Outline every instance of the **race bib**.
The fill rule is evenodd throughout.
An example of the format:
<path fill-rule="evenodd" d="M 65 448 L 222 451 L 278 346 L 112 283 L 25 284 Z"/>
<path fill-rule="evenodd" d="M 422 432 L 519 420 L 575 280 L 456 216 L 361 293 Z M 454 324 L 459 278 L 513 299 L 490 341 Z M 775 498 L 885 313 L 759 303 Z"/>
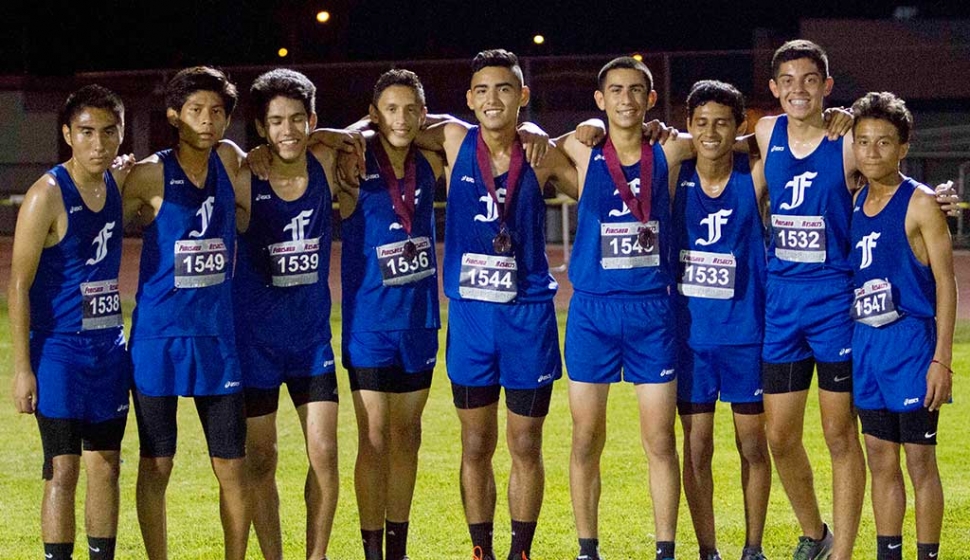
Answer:
<path fill-rule="evenodd" d="M 197 288 L 217 285 L 223 283 L 226 277 L 226 271 L 229 261 L 227 247 L 221 238 L 198 240 L 179 240 L 175 242 L 175 288 Z"/>
<path fill-rule="evenodd" d="M 683 296 L 714 299 L 733 299 L 735 291 L 736 271 L 736 261 L 734 256 L 730 254 L 715 253 L 699 251 L 681 250 L 679 257 L 681 268 L 681 277 L 678 286 L 678 290 Z"/>
<path fill-rule="evenodd" d="M 433 246 L 429 237 L 419 237 L 410 240 L 415 246 L 416 252 L 414 258 L 408 259 L 404 256 L 407 240 L 383 245 L 376 248 L 378 262 L 382 277 L 383 285 L 388 286 L 402 285 L 415 282 L 433 275 L 435 271 L 435 266 L 432 257 Z"/>
<path fill-rule="evenodd" d="M 644 224 L 639 222 L 619 223 L 601 223 L 601 265 L 603 269 L 625 269 L 660 266 L 659 221 L 653 220 Z M 645 248 L 641 246 L 638 240 L 639 232 L 644 226 L 653 232 L 651 246 Z"/>
<path fill-rule="evenodd" d="M 893 300 L 891 283 L 886 280 L 878 279 L 870 279 L 862 287 L 855 289 L 855 298 L 852 305 L 851 315 L 853 320 L 874 327 L 879 327 L 896 321 L 900 316 Z"/>
<path fill-rule="evenodd" d="M 783 261 L 806 263 L 824 263 L 826 259 L 826 234 L 824 218 L 820 216 L 800 216 L 778 215 L 773 214 L 771 218 L 773 233 L 775 240 L 775 256 Z"/>
<path fill-rule="evenodd" d="M 268 251 L 272 273 L 271 274 L 272 285 L 278 287 L 288 287 L 300 285 L 314 284 L 318 281 L 319 255 L 320 243 L 319 238 L 274 243 L 268 246 Z"/>
<path fill-rule="evenodd" d="M 103 281 L 82 283 L 80 287 L 82 298 L 82 330 L 91 330 L 115 327 L 122 325 L 122 315 L 119 291 L 119 284 L 117 278 Z"/>
<path fill-rule="evenodd" d="M 466 299 L 500 303 L 505 303 L 513 301 L 517 294 L 517 267 L 514 257 L 464 253 L 462 259 L 459 286 L 459 294 Z"/>

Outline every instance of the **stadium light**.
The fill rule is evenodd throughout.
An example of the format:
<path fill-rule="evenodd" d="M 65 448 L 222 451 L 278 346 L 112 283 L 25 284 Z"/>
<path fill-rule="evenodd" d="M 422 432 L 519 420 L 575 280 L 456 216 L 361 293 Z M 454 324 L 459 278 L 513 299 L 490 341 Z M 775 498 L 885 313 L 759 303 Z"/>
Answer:
<path fill-rule="evenodd" d="M 639 62 L 642 62 L 643 58 L 642 54 L 638 53 L 636 53 L 632 55 L 632 58 Z"/>
<path fill-rule="evenodd" d="M 331 16 L 330 12 L 325 10 L 321 10 L 316 15 L 316 21 L 321 24 L 326 23 L 330 20 Z"/>
<path fill-rule="evenodd" d="M 534 44 L 539 45 L 540 45 L 544 44 L 545 40 L 544 36 L 540 34 L 536 34 L 533 38 L 533 40 Z"/>
<path fill-rule="evenodd" d="M 288 49 L 284 47 L 281 47 L 277 52 L 278 56 L 281 58 L 285 58 L 289 53 Z"/>

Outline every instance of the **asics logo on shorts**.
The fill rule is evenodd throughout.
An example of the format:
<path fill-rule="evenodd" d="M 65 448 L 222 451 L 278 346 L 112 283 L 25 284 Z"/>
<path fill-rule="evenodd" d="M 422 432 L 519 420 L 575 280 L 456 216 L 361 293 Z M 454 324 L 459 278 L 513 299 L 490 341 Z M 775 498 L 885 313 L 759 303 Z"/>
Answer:
<path fill-rule="evenodd" d="M 208 196 L 196 214 L 201 218 L 201 227 L 199 231 L 191 231 L 188 237 L 195 238 L 200 238 L 204 236 L 210 223 L 214 207 L 214 196 Z"/>
<path fill-rule="evenodd" d="M 728 217 L 733 213 L 733 209 L 722 209 L 716 212 L 708 214 L 708 216 L 700 221 L 700 225 L 707 225 L 708 229 L 708 236 L 706 240 L 699 238 L 694 242 L 698 245 L 705 246 L 710 245 L 720 240 L 722 233 L 722 226 L 728 223 Z"/>
<path fill-rule="evenodd" d="M 613 217 L 624 216 L 630 214 L 630 210 L 626 203 L 622 201 L 620 210 L 609 210 L 609 216 Z M 640 179 L 638 177 L 628 182 L 628 184 L 634 196 L 639 196 L 640 188 Z M 613 193 L 614 196 L 619 196 L 619 191 L 617 188 Z"/>
<path fill-rule="evenodd" d="M 663 369 L 660 373 L 660 377 L 664 377 L 673 375 L 675 373 L 675 369 L 674 368 L 670 368 L 668 369 Z"/>
<path fill-rule="evenodd" d="M 236 381 L 227 381 L 224 386 L 226 389 L 240 386 L 242 382 Z"/>
<path fill-rule="evenodd" d="M 819 174 L 816 172 L 806 172 L 792 178 L 785 186 L 786 189 L 792 188 L 792 199 L 791 203 L 781 203 L 780 208 L 784 210 L 791 210 L 800 206 L 804 201 L 804 197 L 805 189 L 812 185 L 812 180 Z"/>
<path fill-rule="evenodd" d="M 920 398 L 908 398 L 903 401 L 903 406 L 907 406 L 912 404 L 916 404 L 920 402 Z"/>
<path fill-rule="evenodd" d="M 545 381 L 551 380 L 553 378 L 553 374 L 543 374 L 537 379 L 537 383 L 541 383 Z"/>
<path fill-rule="evenodd" d="M 862 257 L 860 266 L 860 270 L 867 268 L 872 264 L 873 260 L 872 256 L 873 250 L 877 245 L 876 240 L 881 236 L 881 232 L 873 232 L 865 236 L 855 245 L 862 250 Z"/>
<path fill-rule="evenodd" d="M 117 222 L 113 221 L 105 224 L 104 226 L 92 242 L 95 247 L 95 256 L 85 262 L 88 265 L 95 265 L 104 259 L 107 255 L 107 240 L 113 236 L 112 230 Z"/>

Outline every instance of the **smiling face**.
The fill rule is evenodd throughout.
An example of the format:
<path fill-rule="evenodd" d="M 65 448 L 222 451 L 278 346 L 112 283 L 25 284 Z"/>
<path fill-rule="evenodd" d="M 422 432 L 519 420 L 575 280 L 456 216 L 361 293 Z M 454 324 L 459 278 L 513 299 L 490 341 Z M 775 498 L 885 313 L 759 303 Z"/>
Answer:
<path fill-rule="evenodd" d="M 637 69 L 625 68 L 615 68 L 607 72 L 603 84 L 602 91 L 598 90 L 594 93 L 594 98 L 600 110 L 605 111 L 611 128 L 629 129 L 641 127 L 646 112 L 654 106 L 657 97 L 656 92 L 650 89 L 645 75 Z"/>
<path fill-rule="evenodd" d="M 370 115 L 372 120 L 377 123 L 379 132 L 391 146 L 401 149 L 406 149 L 414 139 L 423 124 L 427 112 L 426 108 L 420 101 L 414 88 L 403 85 L 393 85 L 386 88 L 379 96 L 376 107 L 372 104 L 370 108 Z"/>
<path fill-rule="evenodd" d="M 899 132 L 895 125 L 885 119 L 862 117 L 854 126 L 852 148 L 859 171 L 871 181 L 883 184 L 897 184 L 899 163 L 907 155 L 909 144 L 900 142 Z"/>
<path fill-rule="evenodd" d="M 85 107 L 71 118 L 70 125 L 62 125 L 62 133 L 66 142 L 72 149 L 72 160 L 88 173 L 95 175 L 101 174 L 109 168 L 118 151 L 123 138 L 123 125 L 115 114 L 109 110 L 92 107 Z"/>
<path fill-rule="evenodd" d="M 258 134 L 267 141 L 271 151 L 285 162 L 292 162 L 297 160 L 305 154 L 310 131 L 316 126 L 316 114 L 307 115 L 305 107 L 301 100 L 282 96 L 277 96 L 271 100 L 267 107 L 265 120 L 261 122 L 257 120 L 255 124 Z"/>
<path fill-rule="evenodd" d="M 529 104 L 529 88 L 520 84 L 518 78 L 510 68 L 498 66 L 487 66 L 473 74 L 470 88 L 466 94 L 467 107 L 474 111 L 477 119 L 484 129 L 496 131 L 515 127 L 518 121 L 519 108 Z"/>
<path fill-rule="evenodd" d="M 769 83 L 770 90 L 779 101 L 782 108 L 787 115 L 794 119 L 802 120 L 821 115 L 823 108 L 823 99 L 830 94 L 834 82 L 831 77 L 826 77 L 813 61 L 808 58 L 800 58 L 782 63 L 779 67 L 778 73 Z"/>
<path fill-rule="evenodd" d="M 732 107 L 714 101 L 710 101 L 697 107 L 688 122 L 688 130 L 691 136 L 698 158 L 715 160 L 731 153 L 738 131 L 738 125 L 735 119 Z"/>
<path fill-rule="evenodd" d="M 213 91 L 201 90 L 193 93 L 188 97 L 178 112 L 171 108 L 167 109 L 167 117 L 170 123 L 178 129 L 180 142 L 198 149 L 206 149 L 211 148 L 222 139 L 229 122 L 227 111 L 223 100 L 220 94 Z"/>

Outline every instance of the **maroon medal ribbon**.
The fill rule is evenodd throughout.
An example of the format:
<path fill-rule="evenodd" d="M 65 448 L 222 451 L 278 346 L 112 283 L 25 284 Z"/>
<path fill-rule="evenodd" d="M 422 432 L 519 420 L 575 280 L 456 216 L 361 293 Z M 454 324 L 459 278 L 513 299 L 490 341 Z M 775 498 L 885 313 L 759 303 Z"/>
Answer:
<path fill-rule="evenodd" d="M 498 254 L 505 254 L 511 252 L 511 238 L 506 226 L 506 219 L 517 189 L 524 165 L 524 151 L 517 136 L 511 148 L 509 168 L 505 184 L 506 192 L 504 205 L 500 203 L 494 178 L 491 168 L 491 153 L 483 138 L 480 128 L 478 134 L 476 152 L 476 160 L 486 188 L 495 203 L 499 213 L 500 225 L 500 231 L 493 241 L 493 247 Z"/>
<path fill-rule="evenodd" d="M 404 164 L 404 179 L 397 179 L 395 172 L 381 140 L 377 138 L 373 150 L 381 173 L 388 188 L 394 211 L 409 238 L 403 248 L 403 256 L 408 260 L 413 259 L 417 254 L 416 246 L 411 239 L 412 222 L 416 205 L 416 173 L 415 150 L 413 144 L 409 147 Z"/>
<path fill-rule="evenodd" d="M 397 179 L 395 172 L 381 141 L 378 137 L 373 150 L 382 176 L 389 189 L 393 208 L 406 233 L 410 236 L 412 227 L 412 219 L 415 213 L 416 199 L 416 173 L 415 150 L 411 145 L 405 159 L 403 179 Z"/>
<path fill-rule="evenodd" d="M 639 168 L 640 189 L 639 196 L 635 196 L 626 179 L 617 152 L 611 140 L 608 136 L 603 149 L 603 154 L 610 175 L 623 201 L 637 220 L 646 225 L 649 221 L 651 212 L 652 200 L 653 155 L 652 148 L 649 144 L 641 144 L 641 152 Z M 637 237 L 637 244 L 642 248 L 648 251 L 653 251 L 655 246 L 654 232 L 647 226 L 639 229 Z"/>
<path fill-rule="evenodd" d="M 603 153 L 609 173 L 622 199 L 636 219 L 642 223 L 647 223 L 650 219 L 652 199 L 653 153 L 651 146 L 646 143 L 642 144 L 639 168 L 640 188 L 639 196 L 634 195 L 625 177 L 615 147 L 608 135 L 603 149 Z"/>

